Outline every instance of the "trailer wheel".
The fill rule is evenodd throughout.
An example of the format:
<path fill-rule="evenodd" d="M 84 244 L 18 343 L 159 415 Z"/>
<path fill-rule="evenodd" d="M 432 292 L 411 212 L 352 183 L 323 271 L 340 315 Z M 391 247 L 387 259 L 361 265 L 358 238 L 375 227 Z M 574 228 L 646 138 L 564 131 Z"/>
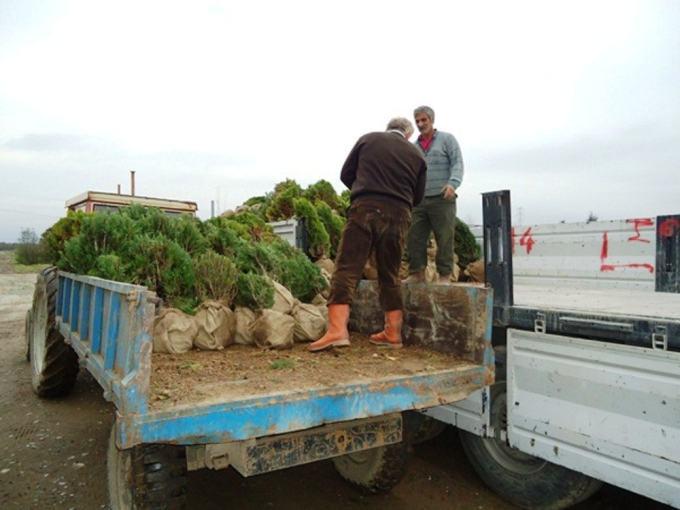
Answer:
<path fill-rule="evenodd" d="M 524 453 L 509 446 L 500 436 L 500 431 L 507 428 L 507 415 L 506 382 L 498 382 L 492 388 L 491 423 L 498 436 L 492 438 L 483 438 L 464 431 L 459 431 L 463 448 L 469 461 L 482 480 L 494 491 L 510 502 L 524 509 L 557 510 L 567 508 L 587 499 L 600 489 L 602 482 L 577 472 Z"/>
<path fill-rule="evenodd" d="M 404 436 L 407 442 L 413 445 L 423 443 L 436 437 L 446 429 L 447 424 L 416 411 L 406 411 L 402 413 L 403 421 L 403 428 Z"/>
<path fill-rule="evenodd" d="M 347 481 L 370 493 L 382 493 L 389 492 L 401 479 L 405 472 L 408 455 L 408 445 L 404 442 L 378 447 L 334 458 L 333 461 L 336 471 Z"/>
<path fill-rule="evenodd" d="M 115 440 L 115 423 L 110 435 L 107 458 L 107 471 L 110 505 L 112 510 L 177 510 L 186 508 L 187 467 L 184 447 L 156 444 L 141 445 L 125 450 L 118 449 Z"/>
<path fill-rule="evenodd" d="M 25 331 L 26 353 L 26 361 L 30 362 L 30 348 L 32 332 L 32 311 L 33 310 L 29 309 L 26 314 L 25 323 Z"/>
<path fill-rule="evenodd" d="M 35 289 L 32 308 L 30 312 L 31 324 L 26 326 L 29 337 L 28 353 L 30 357 L 32 372 L 32 385 L 36 394 L 41 397 L 56 397 L 65 395 L 71 390 L 75 382 L 79 368 L 77 355 L 70 346 L 66 344 L 56 325 L 56 308 L 58 281 L 57 268 L 51 267 L 43 270 L 38 276 Z"/>

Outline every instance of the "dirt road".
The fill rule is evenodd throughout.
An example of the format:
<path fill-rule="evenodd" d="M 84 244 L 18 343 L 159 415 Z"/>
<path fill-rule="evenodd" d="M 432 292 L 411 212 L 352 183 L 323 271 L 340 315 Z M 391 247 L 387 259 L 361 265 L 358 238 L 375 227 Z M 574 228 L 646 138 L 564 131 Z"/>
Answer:
<path fill-rule="evenodd" d="M 50 401 L 37 399 L 31 391 L 29 366 L 25 359 L 23 328 L 25 311 L 30 307 L 34 275 L 0 274 L 0 509 L 90 509 L 107 508 L 106 475 L 106 446 L 114 409 L 102 399 L 100 388 L 88 374 L 81 373 L 73 393 L 64 399 Z M 189 508 L 211 509 L 236 508 L 247 510 L 270 508 L 283 510 L 305 508 L 310 510 L 381 509 L 400 510 L 429 509 L 433 510 L 482 509 L 500 510 L 513 508 L 487 489 L 475 475 L 464 456 L 455 431 L 450 429 L 433 441 L 416 447 L 406 477 L 388 496 L 364 496 L 340 479 L 329 461 L 246 479 L 232 470 L 191 472 L 189 478 Z M 608 487 L 579 509 L 612 510 L 622 508 L 663 509 L 669 508 L 624 491 Z"/>

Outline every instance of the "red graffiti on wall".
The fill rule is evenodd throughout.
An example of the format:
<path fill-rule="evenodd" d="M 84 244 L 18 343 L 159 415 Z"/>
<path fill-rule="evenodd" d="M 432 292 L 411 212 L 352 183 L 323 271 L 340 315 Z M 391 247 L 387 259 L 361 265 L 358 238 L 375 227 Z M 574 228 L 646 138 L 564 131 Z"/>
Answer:
<path fill-rule="evenodd" d="M 676 230 L 680 230 L 680 219 L 676 218 L 668 218 L 661 223 L 658 228 L 659 232 L 662 237 L 672 237 L 675 233 Z"/>
<path fill-rule="evenodd" d="M 635 231 L 635 235 L 628 238 L 628 241 L 636 241 L 644 243 L 650 243 L 650 240 L 642 238 L 639 230 L 641 226 L 654 226 L 654 221 L 650 218 L 637 218 L 635 219 L 629 219 L 625 221 L 628 223 L 632 223 Z"/>
<path fill-rule="evenodd" d="M 603 238 L 600 257 L 601 261 L 600 272 L 608 272 L 613 271 L 619 268 L 644 269 L 652 273 L 654 272 L 654 268 L 653 264 L 643 263 L 615 264 L 607 264 L 606 260 L 608 257 L 608 234 L 605 230 L 603 234 Z"/>
<path fill-rule="evenodd" d="M 531 252 L 533 247 L 537 242 L 533 239 L 531 231 L 532 227 L 528 227 L 524 232 L 521 237 L 519 242 L 520 246 L 525 247 L 528 256 Z"/>

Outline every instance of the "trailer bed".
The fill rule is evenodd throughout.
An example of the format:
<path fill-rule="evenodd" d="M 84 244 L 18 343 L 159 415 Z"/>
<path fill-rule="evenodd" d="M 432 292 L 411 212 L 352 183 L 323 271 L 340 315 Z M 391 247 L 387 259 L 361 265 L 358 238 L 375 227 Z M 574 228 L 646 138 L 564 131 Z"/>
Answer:
<path fill-rule="evenodd" d="M 475 364 L 454 355 L 434 351 L 415 345 L 398 350 L 380 349 L 370 344 L 364 335 L 352 334 L 350 347 L 319 353 L 309 353 L 306 344 L 296 344 L 291 351 L 262 350 L 253 346 L 233 345 L 221 351 L 193 351 L 183 354 L 171 354 L 153 353 L 152 360 L 150 407 L 152 411 L 200 406 L 252 397 L 259 397 L 285 393 L 293 397 L 307 392 L 332 389 L 359 383 L 373 385 L 401 378 L 405 379 L 418 375 L 439 375 L 460 373 L 475 368 Z"/>

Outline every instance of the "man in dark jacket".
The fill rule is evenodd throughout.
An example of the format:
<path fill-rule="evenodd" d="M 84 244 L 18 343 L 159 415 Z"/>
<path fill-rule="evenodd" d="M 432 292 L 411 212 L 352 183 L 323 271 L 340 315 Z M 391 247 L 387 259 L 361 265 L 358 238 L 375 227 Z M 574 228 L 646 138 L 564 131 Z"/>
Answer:
<path fill-rule="evenodd" d="M 419 150 L 407 140 L 413 133 L 413 126 L 409 120 L 397 117 L 389 122 L 386 131 L 366 134 L 359 139 L 350 153 L 341 171 L 341 180 L 351 190 L 348 217 L 336 259 L 336 269 L 332 279 L 330 296 L 328 300 L 329 326 L 325 336 L 308 346 L 310 351 L 318 351 L 331 347 L 350 345 L 347 327 L 354 291 L 372 250 L 376 256 L 381 305 L 385 313 L 385 330 L 371 336 L 371 343 L 392 348 L 401 348 L 401 329 L 403 318 L 399 270 L 403 247 L 410 223 L 411 209 L 423 199 L 426 181 L 426 163 Z"/>

